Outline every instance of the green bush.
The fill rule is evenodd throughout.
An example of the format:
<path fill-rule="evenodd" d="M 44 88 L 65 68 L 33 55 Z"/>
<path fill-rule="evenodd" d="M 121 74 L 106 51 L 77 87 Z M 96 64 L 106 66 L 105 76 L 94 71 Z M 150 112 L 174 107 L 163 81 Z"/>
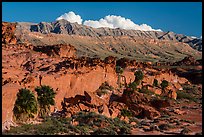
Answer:
<path fill-rule="evenodd" d="M 142 88 L 138 90 L 138 92 L 143 93 L 150 95 L 154 94 L 154 93 L 146 88 L 142 87 Z"/>
<path fill-rule="evenodd" d="M 180 133 L 181 135 L 185 135 L 189 133 L 190 131 L 191 133 L 191 130 L 185 127 Z"/>
<path fill-rule="evenodd" d="M 22 87 L 22 90 L 21 88 L 17 94 L 17 98 L 15 102 L 13 110 L 14 116 L 17 121 L 26 121 L 30 118 L 34 118 L 34 114 L 38 113 L 37 112 L 37 102 L 35 97 L 33 93 L 29 90 L 25 88 L 24 90 Z"/>
<path fill-rule="evenodd" d="M 153 84 L 154 87 L 156 87 L 160 84 L 158 84 L 158 80 L 156 79 L 154 79 Z"/>
<path fill-rule="evenodd" d="M 99 128 L 93 132 L 92 135 L 117 135 L 117 132 L 113 130 L 110 128 Z"/>
<path fill-rule="evenodd" d="M 144 75 L 142 71 L 140 70 L 139 70 L 134 73 L 135 77 L 135 81 L 141 81 L 144 77 Z"/>
<path fill-rule="evenodd" d="M 138 83 L 137 82 L 133 82 L 129 84 L 128 87 L 129 88 L 134 89 L 132 90 L 136 90 L 138 85 Z"/>
<path fill-rule="evenodd" d="M 126 95 L 130 96 L 131 95 L 134 93 L 134 90 L 130 88 L 126 88 L 125 90 L 124 88 L 123 94 Z"/>
<path fill-rule="evenodd" d="M 187 93 L 184 91 L 182 91 L 178 90 L 177 93 L 177 99 L 185 99 L 196 102 L 199 101 L 194 97 L 192 95 L 192 94 Z"/>
<path fill-rule="evenodd" d="M 10 127 L 12 128 L 8 131 L 4 132 L 4 134 L 9 135 L 53 135 L 63 133 L 70 135 L 74 133 L 77 134 L 74 132 L 74 128 L 73 128 L 70 123 L 70 119 L 66 118 L 49 117 L 45 117 L 45 119 L 41 122 L 43 123 L 37 124 L 24 124 L 20 126 L 16 127 Z"/>
<path fill-rule="evenodd" d="M 159 129 L 163 130 L 167 130 L 173 127 L 169 124 L 162 124 L 158 126 L 159 128 Z"/>
<path fill-rule="evenodd" d="M 53 89 L 49 86 L 43 85 L 44 86 L 36 87 L 35 90 L 36 91 L 38 96 L 37 99 L 39 104 L 40 110 L 39 116 L 47 116 L 49 114 L 50 110 L 50 106 L 55 104 L 55 103 L 54 99 L 56 94 Z"/>
<path fill-rule="evenodd" d="M 122 74 L 124 70 L 123 69 L 122 67 L 118 66 L 116 66 L 116 73 Z"/>
<path fill-rule="evenodd" d="M 125 117 L 131 117 L 132 116 L 132 112 L 126 109 L 122 109 L 121 111 L 121 115 Z"/>
<path fill-rule="evenodd" d="M 161 85 L 162 89 L 165 89 L 169 84 L 169 82 L 165 80 L 162 80 Z"/>
<path fill-rule="evenodd" d="M 103 115 L 97 114 L 94 112 L 82 112 L 82 111 L 75 114 L 70 118 L 56 117 L 45 117 L 42 123 L 33 125 L 31 124 L 26 124 L 16 127 L 11 127 L 11 130 L 5 132 L 2 134 L 11 135 L 20 135 L 18 134 L 25 135 L 56 135 L 60 134 L 71 135 L 77 135 L 106 134 L 115 134 L 113 135 L 122 134 L 130 134 L 131 129 L 131 125 L 117 118 L 112 119 L 107 117 Z M 79 123 L 77 126 L 70 124 L 73 123 L 70 121 L 78 121 Z M 101 127 L 102 125 L 103 123 L 103 127 Z"/>

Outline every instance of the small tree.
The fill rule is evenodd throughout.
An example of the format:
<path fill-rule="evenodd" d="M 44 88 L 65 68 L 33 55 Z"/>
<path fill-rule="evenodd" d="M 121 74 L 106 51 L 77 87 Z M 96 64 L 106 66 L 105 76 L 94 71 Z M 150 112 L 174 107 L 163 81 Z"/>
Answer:
<path fill-rule="evenodd" d="M 168 86 L 169 82 L 165 80 L 162 80 L 161 85 L 163 91 L 167 86 Z"/>
<path fill-rule="evenodd" d="M 154 79 L 153 84 L 154 87 L 156 87 L 160 84 L 158 84 L 158 80 L 156 79 Z"/>
<path fill-rule="evenodd" d="M 134 83 L 135 81 L 137 85 L 139 85 L 143 79 L 144 77 L 144 75 L 142 71 L 140 70 L 138 71 L 137 71 L 134 73 L 135 77 Z"/>
<path fill-rule="evenodd" d="M 15 117 L 17 121 L 26 121 L 31 118 L 34 118 L 34 114 L 38 113 L 37 112 L 37 103 L 36 99 L 34 95 L 30 90 L 25 88 L 21 88 L 17 94 L 17 98 L 15 102 L 13 110 L 14 116 Z"/>
<path fill-rule="evenodd" d="M 36 91 L 38 96 L 37 98 L 39 105 L 40 109 L 39 114 L 39 116 L 46 116 L 48 115 L 50 111 L 50 107 L 51 105 L 55 105 L 55 103 L 54 99 L 56 94 L 53 89 L 49 86 L 44 85 L 40 87 L 36 87 L 35 90 Z"/>
<path fill-rule="evenodd" d="M 138 83 L 134 82 L 133 82 L 129 84 L 128 87 L 129 88 L 134 89 L 132 90 L 136 90 L 136 89 L 138 85 Z"/>
<path fill-rule="evenodd" d="M 130 117 L 132 116 L 132 112 L 126 109 L 122 109 L 121 112 L 121 116 L 125 117 L 123 118 Z"/>

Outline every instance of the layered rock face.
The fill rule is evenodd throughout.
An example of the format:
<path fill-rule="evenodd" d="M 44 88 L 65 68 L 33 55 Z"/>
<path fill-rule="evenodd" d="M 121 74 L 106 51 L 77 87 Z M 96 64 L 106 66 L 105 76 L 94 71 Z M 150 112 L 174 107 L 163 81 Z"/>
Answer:
<path fill-rule="evenodd" d="M 75 54 L 76 50 L 72 45 L 68 45 L 58 44 L 59 45 L 45 46 L 34 46 L 33 49 L 35 51 L 47 54 L 49 56 L 58 56 L 62 58 L 65 57 L 75 57 Z"/>

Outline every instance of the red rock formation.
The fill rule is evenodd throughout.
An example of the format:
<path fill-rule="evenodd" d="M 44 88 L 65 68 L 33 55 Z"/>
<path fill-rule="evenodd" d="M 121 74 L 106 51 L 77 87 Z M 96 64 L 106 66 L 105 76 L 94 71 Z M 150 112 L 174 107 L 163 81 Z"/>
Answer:
<path fill-rule="evenodd" d="M 59 45 L 55 45 L 41 46 L 34 46 L 33 49 L 35 51 L 44 53 L 48 55 L 49 56 L 58 56 L 62 58 L 62 57 L 66 57 L 70 58 L 71 57 L 75 57 L 76 55 L 75 56 L 76 49 L 71 45 L 57 44 Z"/>
<path fill-rule="evenodd" d="M 16 44 L 17 42 L 17 40 L 14 34 L 14 32 L 16 28 L 16 24 L 14 23 L 2 22 L 2 44 Z"/>

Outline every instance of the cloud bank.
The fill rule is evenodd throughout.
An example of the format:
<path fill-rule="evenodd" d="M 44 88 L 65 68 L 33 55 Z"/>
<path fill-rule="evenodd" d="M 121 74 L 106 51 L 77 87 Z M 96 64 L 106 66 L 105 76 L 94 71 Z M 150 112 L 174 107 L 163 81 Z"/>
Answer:
<path fill-rule="evenodd" d="M 132 21 L 123 17 L 114 15 L 109 15 L 102 18 L 99 20 L 85 20 L 83 23 L 83 25 L 89 26 L 95 28 L 105 27 L 112 28 L 119 28 L 128 30 L 132 29 L 133 30 L 150 31 L 163 31 L 160 29 L 154 29 L 150 26 L 146 24 L 142 24 L 140 25 L 136 24 Z M 82 24 L 82 20 L 80 15 L 76 15 L 73 11 L 66 13 L 57 18 L 56 20 L 64 19 L 72 23 L 77 22 L 78 24 Z"/>
<path fill-rule="evenodd" d="M 74 12 L 70 11 L 70 12 L 64 14 L 57 18 L 56 20 L 64 19 L 72 23 L 78 22 L 76 23 L 81 24 L 82 24 L 82 20 L 80 15 L 76 15 Z"/>

